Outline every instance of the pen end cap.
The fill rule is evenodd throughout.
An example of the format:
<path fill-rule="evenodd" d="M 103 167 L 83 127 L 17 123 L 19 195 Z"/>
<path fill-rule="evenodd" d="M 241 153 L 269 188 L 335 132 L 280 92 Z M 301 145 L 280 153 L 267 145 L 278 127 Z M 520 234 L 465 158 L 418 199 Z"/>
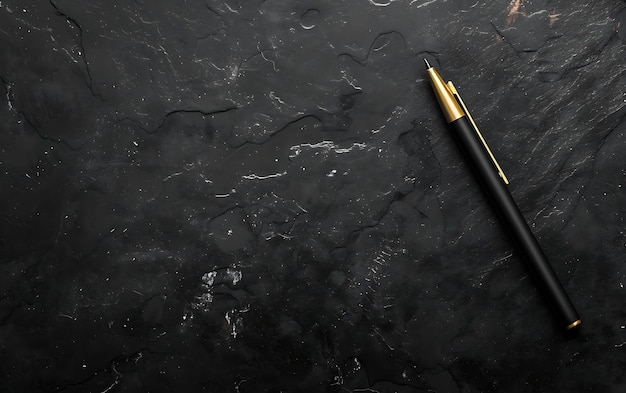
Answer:
<path fill-rule="evenodd" d="M 566 327 L 567 330 L 570 330 L 580 325 L 582 321 L 579 319 L 578 319 Z"/>

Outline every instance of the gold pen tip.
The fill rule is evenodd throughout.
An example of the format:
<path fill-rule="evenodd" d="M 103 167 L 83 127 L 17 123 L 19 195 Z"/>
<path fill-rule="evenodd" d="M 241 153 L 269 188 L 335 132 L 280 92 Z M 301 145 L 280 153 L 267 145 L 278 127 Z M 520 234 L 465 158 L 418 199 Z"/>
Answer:
<path fill-rule="evenodd" d="M 426 58 L 423 59 L 426 66 L 426 69 L 428 69 L 432 67 L 429 62 L 428 62 Z"/>

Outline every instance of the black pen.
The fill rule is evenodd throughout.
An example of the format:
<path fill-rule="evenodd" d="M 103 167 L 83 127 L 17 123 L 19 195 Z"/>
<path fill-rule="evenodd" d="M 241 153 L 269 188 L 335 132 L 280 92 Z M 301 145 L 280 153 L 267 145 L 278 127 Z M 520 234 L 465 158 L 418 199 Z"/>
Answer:
<path fill-rule="evenodd" d="M 515 244 L 519 250 L 538 286 L 553 307 L 559 320 L 567 329 L 571 329 L 581 324 L 581 320 L 572 303 L 561 284 L 507 188 L 508 180 L 477 127 L 452 82 L 445 83 L 435 69 L 424 59 L 430 81 L 442 111 L 451 129 L 453 135 L 505 226 Z"/>

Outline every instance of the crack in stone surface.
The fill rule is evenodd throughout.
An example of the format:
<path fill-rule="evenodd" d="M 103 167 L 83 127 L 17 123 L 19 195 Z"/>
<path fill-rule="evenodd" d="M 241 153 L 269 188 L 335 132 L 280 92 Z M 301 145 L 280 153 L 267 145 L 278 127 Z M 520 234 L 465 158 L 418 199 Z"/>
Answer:
<path fill-rule="evenodd" d="M 101 101 L 106 101 L 102 95 L 94 90 L 93 81 L 90 69 L 88 60 L 87 60 L 85 48 L 83 42 L 83 30 L 76 20 L 71 17 L 60 10 L 53 0 L 48 0 L 50 4 L 55 10 L 58 16 L 64 17 L 70 25 L 78 29 L 78 43 L 80 50 L 79 54 L 83 61 L 88 80 L 87 79 L 87 84 L 92 95 L 97 98 Z"/>

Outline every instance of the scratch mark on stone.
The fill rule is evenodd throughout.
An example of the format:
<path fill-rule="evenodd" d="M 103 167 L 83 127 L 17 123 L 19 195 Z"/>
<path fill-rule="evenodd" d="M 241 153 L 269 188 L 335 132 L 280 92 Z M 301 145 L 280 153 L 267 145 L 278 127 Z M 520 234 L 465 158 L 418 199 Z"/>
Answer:
<path fill-rule="evenodd" d="M 378 7 L 385 7 L 390 5 L 394 2 L 399 0 L 390 0 L 386 2 L 377 2 L 373 0 L 368 0 L 370 4 L 371 4 Z"/>
<path fill-rule="evenodd" d="M 434 3 L 438 0 L 430 0 L 418 5 L 418 6 L 414 8 L 418 8 L 418 9 L 429 5 Z M 412 0 L 409 4 L 409 5 L 413 5 L 413 3 L 417 2 L 417 0 Z"/>
<path fill-rule="evenodd" d="M 257 46 L 257 48 L 259 51 L 259 52 L 265 61 L 269 62 L 272 64 L 274 71 L 278 71 L 275 61 L 274 61 L 270 59 L 265 56 L 264 52 L 269 51 L 267 50 L 261 50 L 259 46 Z"/>
<path fill-rule="evenodd" d="M 174 177 L 176 177 L 182 175 L 182 172 L 176 172 L 172 174 L 163 179 L 163 182 L 165 182 L 169 180 Z"/>
<path fill-rule="evenodd" d="M 389 345 L 389 344 L 382 335 L 379 331 L 378 329 L 374 328 L 375 333 L 379 336 L 382 341 L 389 349 L 389 350 L 394 351 L 394 348 Z"/>
<path fill-rule="evenodd" d="M 341 148 L 336 145 L 331 141 L 326 140 L 314 144 L 306 143 L 295 145 L 290 148 L 291 153 L 289 156 L 290 158 L 294 158 L 298 156 L 305 149 L 320 149 L 327 154 L 332 151 L 337 154 L 341 154 L 350 152 L 354 149 L 362 150 L 366 148 L 366 144 L 356 142 L 352 144 L 352 146 L 345 148 Z"/>
<path fill-rule="evenodd" d="M 271 178 L 280 177 L 285 175 L 288 173 L 285 171 L 279 173 L 262 176 L 260 176 L 255 174 L 245 175 L 241 177 L 250 180 L 263 180 Z"/>

